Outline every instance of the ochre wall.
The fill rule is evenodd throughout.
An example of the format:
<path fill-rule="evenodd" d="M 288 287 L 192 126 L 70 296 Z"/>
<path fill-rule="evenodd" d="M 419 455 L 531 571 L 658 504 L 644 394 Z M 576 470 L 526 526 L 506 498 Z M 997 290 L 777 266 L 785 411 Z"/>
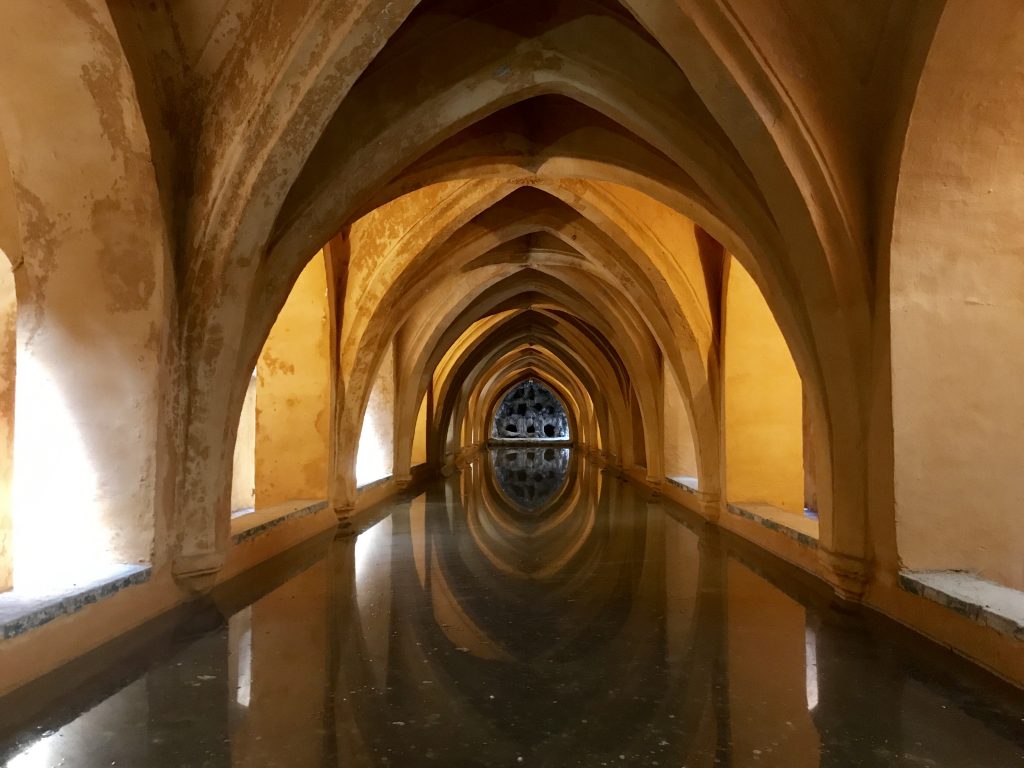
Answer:
<path fill-rule="evenodd" d="M 412 466 L 425 463 L 427 459 L 427 397 L 424 396 L 419 407 L 415 428 L 412 455 Z"/>
<path fill-rule="evenodd" d="M 694 442 L 690 421 L 683 398 L 675 379 L 670 373 L 666 372 L 664 379 L 664 470 L 666 477 L 697 477 L 697 466 Z"/>
<path fill-rule="evenodd" d="M 17 340 L 16 332 L 17 306 L 14 277 L 11 265 L 20 261 L 20 240 L 14 191 L 5 149 L 0 141 L 0 592 L 12 587 L 14 560 L 12 487 L 13 483 L 13 456 L 16 358 Z"/>
<path fill-rule="evenodd" d="M 763 296 L 752 278 L 735 259 L 730 259 L 726 287 L 724 337 L 724 388 L 726 457 L 725 492 L 727 501 L 766 503 L 799 513 L 803 507 L 803 418 L 801 381 L 784 338 Z"/>
<path fill-rule="evenodd" d="M 80 7 L 57 1 L 19 2 L 0 4 L 0 21 L 20 34 L 5 47 L 0 76 L 0 127 L 16 192 L 20 238 L 18 375 L 16 411 L 15 564 L 18 582 L 57 580 L 111 562 L 163 561 L 167 539 L 158 535 L 168 520 L 158 515 L 173 480 L 168 376 L 170 339 L 179 332 L 172 318 L 171 261 L 147 132 L 136 98 L 136 85 L 105 7 L 95 3 Z"/>
<path fill-rule="evenodd" d="M 296 282 L 270 333 L 257 364 L 256 425 L 256 506 L 263 507 L 294 499 L 325 498 L 327 491 L 327 470 L 330 418 L 329 339 L 326 275 L 322 251 L 310 261 Z"/>
<path fill-rule="evenodd" d="M 389 345 L 381 361 L 371 392 L 364 416 L 356 462 L 356 482 L 359 487 L 391 475 L 393 470 L 394 450 L 395 377 L 394 370 L 394 345 Z"/>
<path fill-rule="evenodd" d="M 961 569 L 1024 590 L 1024 526 L 1022 522 L 1024 422 L 1021 388 L 1024 375 L 1024 232 L 1020 222 L 1024 193 L 1020 169 L 1024 163 L 1024 100 L 1024 7 L 1015 2 L 990 3 L 980 15 L 972 3 L 948 4 L 924 73 L 907 138 L 894 225 L 891 268 L 891 308 L 895 507 L 899 555 L 909 569 Z"/>
<path fill-rule="evenodd" d="M 17 341 L 16 334 L 17 304 L 13 272 L 4 255 L 0 251 L 0 592 L 12 586 L 14 557 L 12 530 L 12 502 L 16 351 Z"/>
<path fill-rule="evenodd" d="M 231 497 L 231 511 L 254 507 L 256 495 L 255 490 L 256 407 L 257 381 L 255 375 L 250 380 L 243 403 L 234 450 Z"/>

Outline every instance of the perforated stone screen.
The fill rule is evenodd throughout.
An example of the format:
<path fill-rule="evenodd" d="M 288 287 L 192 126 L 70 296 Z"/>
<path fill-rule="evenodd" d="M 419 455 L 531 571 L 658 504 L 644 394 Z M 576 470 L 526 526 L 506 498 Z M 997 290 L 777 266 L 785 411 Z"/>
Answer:
<path fill-rule="evenodd" d="M 505 440 L 566 440 L 570 438 L 568 418 L 564 405 L 548 388 L 538 381 L 531 379 L 519 384 L 509 391 L 497 409 L 492 429 L 492 437 Z"/>

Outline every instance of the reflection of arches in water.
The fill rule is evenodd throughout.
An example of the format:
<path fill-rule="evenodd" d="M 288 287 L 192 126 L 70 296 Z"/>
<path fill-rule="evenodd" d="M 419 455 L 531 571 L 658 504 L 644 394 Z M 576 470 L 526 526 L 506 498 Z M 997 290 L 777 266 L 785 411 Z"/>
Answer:
<path fill-rule="evenodd" d="M 570 436 L 568 417 L 565 407 L 561 401 L 548 387 L 532 378 L 513 387 L 502 400 L 496 411 L 492 427 L 492 437 L 499 439 L 526 440 L 568 440 Z"/>
<path fill-rule="evenodd" d="M 355 613 L 335 627 L 343 634 L 332 666 L 337 710 L 332 725 L 340 754 L 358 754 L 367 765 L 419 764 L 426 753 L 459 765 L 480 765 L 476 747 L 450 738 L 452 724 L 488 743 L 489 764 L 515 764 L 517 757 L 559 765 L 574 764 L 583 751 L 595 758 L 592 764 L 624 754 L 692 755 L 707 711 L 720 720 L 718 730 L 727 733 L 728 703 L 712 703 L 714 658 L 721 653 L 722 633 L 706 631 L 723 608 L 715 598 L 723 596 L 721 560 L 715 549 L 694 568 L 688 593 L 695 612 L 687 627 L 670 630 L 665 612 L 666 552 L 663 531 L 632 487 L 620 482 L 597 483 L 598 473 L 581 461 L 569 470 L 581 471 L 579 500 L 595 518 L 570 561 L 545 579 L 516 578 L 489 560 L 470 533 L 470 517 L 483 503 L 489 473 L 477 472 L 463 493 L 445 493 L 460 481 L 429 490 L 417 510 L 395 512 L 395 531 L 406 531 L 391 542 L 391 598 L 370 608 L 370 617 L 385 612 L 390 633 L 386 651 L 369 652 L 358 599 L 344 603 Z M 375 683 L 371 661 L 384 653 L 388 668 L 386 689 Z"/>
<path fill-rule="evenodd" d="M 505 496 L 519 508 L 529 511 L 539 510 L 560 492 L 566 483 L 569 475 L 569 448 L 499 448 L 491 450 L 491 467 L 498 486 Z"/>

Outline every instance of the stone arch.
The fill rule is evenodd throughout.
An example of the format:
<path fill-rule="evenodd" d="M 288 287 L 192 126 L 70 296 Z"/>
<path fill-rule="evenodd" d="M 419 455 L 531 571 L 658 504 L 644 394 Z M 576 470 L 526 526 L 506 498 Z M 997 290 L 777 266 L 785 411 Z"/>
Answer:
<path fill-rule="evenodd" d="M 714 168 L 719 172 L 726 157 L 738 184 L 717 197 L 752 201 L 738 218 L 761 222 L 763 239 L 781 242 L 754 189 L 769 190 L 786 247 L 770 252 L 759 249 L 751 272 L 770 274 L 771 295 L 790 317 L 779 323 L 801 341 L 798 364 L 809 380 L 823 383 L 811 389 L 811 406 L 829 430 L 822 430 L 823 473 L 841 465 L 844 473 L 823 483 L 823 507 L 832 506 L 833 497 L 842 499 L 850 521 L 824 536 L 826 548 L 855 560 L 863 554 L 862 522 L 864 473 L 854 450 L 861 442 L 864 427 L 859 406 L 852 415 L 836 405 L 839 401 L 860 403 L 863 346 L 858 346 L 859 333 L 867 327 L 860 254 L 833 249 L 836 231 L 850 230 L 842 203 L 815 218 L 818 193 L 833 201 L 836 195 L 820 162 L 789 118 L 781 125 L 757 107 L 767 99 L 783 103 L 788 118 L 793 111 L 778 82 L 747 71 L 752 57 L 746 48 L 737 62 L 724 56 L 729 47 L 714 44 L 729 22 L 691 8 L 662 9 L 640 1 L 627 5 L 654 39 L 659 41 L 685 77 L 700 83 L 690 107 L 708 117 L 703 124 L 715 141 Z M 241 225 L 250 215 L 278 209 L 328 123 L 340 96 L 325 94 L 328 81 L 341 96 L 353 93 L 356 76 L 413 7 L 409 4 L 388 9 L 356 54 L 337 34 L 322 46 L 295 46 L 289 61 L 307 74 L 301 86 L 282 97 L 281 109 L 265 111 L 267 147 L 250 147 L 233 155 L 250 161 L 240 199 L 254 201 L 249 213 L 244 203 L 224 197 L 225 227 L 203 225 L 199 251 L 211 254 L 212 262 L 196 267 L 195 274 L 214 275 L 213 285 L 230 286 L 247 306 L 274 307 L 296 270 L 290 266 L 318 237 L 330 235 L 335 223 L 321 232 L 306 223 L 294 229 L 294 243 L 277 237 L 267 258 L 254 259 L 270 238 L 256 226 Z M 243 349 L 261 336 L 263 321 L 254 314 L 241 319 L 237 306 L 226 310 L 224 296 L 199 297 L 187 336 L 196 341 L 189 354 L 198 361 L 199 350 L 216 339 L 228 338 L 224 359 L 209 358 L 193 366 L 192 380 L 202 382 L 212 403 L 199 403 L 197 409 L 234 412 L 241 390 L 232 384 L 233 369 L 247 367 L 231 360 L 236 338 Z M 218 429 L 194 425 L 188 445 L 189 456 L 202 452 L 220 440 Z M 584 97 L 585 67 L 572 57 L 564 59 L 574 80 L 563 93 Z M 365 13 L 369 19 L 381 7 L 365 4 L 345 15 L 346 23 Z M 608 111 L 636 119 L 650 108 Z M 250 179 L 261 179 L 262 187 L 252 195 Z M 519 92 L 524 97 L 544 92 L 545 87 Z M 843 307 L 835 316 L 823 307 Z M 349 66 L 336 66 L 350 53 Z M 218 178 L 210 188 L 226 189 Z M 387 68 L 375 61 L 377 76 Z M 416 131 L 435 138 L 436 131 Z M 315 61 L 303 59 L 315 50 Z M 536 63 L 524 53 L 523 62 Z M 723 184 L 720 172 L 713 181 Z"/>
<path fill-rule="evenodd" d="M 607 417 L 613 413 L 622 413 L 625 409 L 616 399 L 618 394 L 615 375 L 610 368 L 602 368 L 600 354 L 589 349 L 591 342 L 582 334 L 568 337 L 563 341 L 554 337 L 542 339 L 541 343 L 555 354 L 562 373 L 553 376 L 551 380 L 575 380 L 577 389 L 594 400 L 594 424 L 583 436 L 594 448 L 601 447 L 614 453 L 619 442 L 619 427 Z M 436 417 L 441 426 L 451 419 L 459 397 L 466 394 L 466 384 L 486 374 L 486 370 L 493 366 L 494 361 L 523 346 L 537 343 L 537 339 L 528 332 L 517 334 L 500 325 L 490 331 L 494 337 L 506 330 L 511 332 L 497 344 L 482 335 L 472 349 L 466 350 L 439 389 Z M 610 399 L 618 404 L 610 408 L 605 402 Z M 582 352 L 586 359 L 578 358 Z"/>
<path fill-rule="evenodd" d="M 493 247 L 495 234 L 491 234 L 489 214 L 491 209 L 485 207 L 503 193 L 496 187 L 493 192 L 479 200 L 473 210 L 483 210 L 482 215 L 489 226 L 477 226 L 475 237 L 487 245 L 473 250 L 471 246 L 473 239 L 460 238 L 464 248 L 470 248 L 464 256 L 459 256 L 457 260 L 441 260 L 433 257 L 435 251 L 440 249 L 442 241 L 459 240 L 459 235 L 429 236 L 429 231 L 426 237 L 403 236 L 403 240 L 409 240 L 414 248 L 420 248 L 419 242 L 433 244 L 422 249 L 412 263 L 424 262 L 427 268 L 439 273 L 458 269 L 460 264 L 467 263 L 486 247 Z M 396 313 L 387 296 L 406 297 L 412 293 L 412 286 L 419 284 L 434 284 L 439 278 L 410 268 L 407 273 L 392 277 L 394 270 L 380 275 L 374 274 L 374 280 L 383 283 L 390 279 L 394 281 L 381 297 L 381 288 L 375 288 L 373 294 L 368 294 L 376 304 L 375 312 L 396 325 L 402 314 Z M 655 326 L 649 330 L 656 334 L 662 355 L 666 355 L 673 364 L 673 374 L 677 376 L 682 365 L 679 361 L 680 334 L 672 332 L 664 320 L 657 320 L 653 314 L 638 313 L 641 307 L 649 309 L 660 305 L 665 301 L 652 295 L 649 299 L 633 298 L 639 321 L 634 325 L 641 326 Z M 607 282 L 626 285 L 641 285 L 651 278 L 638 271 L 628 274 L 628 267 L 621 266 L 639 261 L 638 270 L 644 260 L 642 248 L 636 248 L 628 238 L 618 241 L 620 245 L 631 250 L 634 255 L 628 258 L 624 256 L 610 259 L 613 269 L 627 270 L 618 276 L 609 275 Z M 534 216 L 529 216 L 523 220 L 526 229 L 517 228 L 519 225 L 513 220 L 511 229 L 499 236 L 499 240 L 506 241 L 530 231 L 544 231 L 564 239 L 568 243 L 569 239 L 562 230 L 565 224 L 558 224 L 547 221 L 533 222 Z M 706 385 L 707 374 L 703 368 L 702 356 L 707 353 L 706 349 L 700 352 L 689 353 L 691 359 L 687 381 L 687 390 L 703 393 L 707 398 L 709 389 Z M 425 321 L 412 324 L 423 329 L 433 326 L 438 329 L 437 333 L 448 326 L 441 319 L 454 317 L 454 307 L 459 306 L 446 302 L 446 315 L 438 315 L 430 309 L 424 310 Z M 572 234 L 572 243 L 575 248 L 583 248 L 585 252 L 595 253 L 609 246 L 585 245 L 589 242 L 586 233 Z M 350 359 L 368 361 L 373 360 L 373 354 L 365 351 L 359 352 L 357 347 L 351 347 L 349 353 Z M 716 429 L 712 423 L 705 423 L 702 434 L 705 440 L 715 441 Z M 675 308 L 673 317 L 677 327 L 686 328 L 685 312 L 679 308 Z M 442 226 L 440 231 L 451 231 L 468 217 L 468 213 L 461 213 L 447 228 Z M 706 419 L 712 417 L 714 409 L 709 400 L 701 406 Z M 434 289 L 438 295 L 445 296 L 461 293 L 461 290 L 447 289 Z M 419 347 L 424 355 L 433 347 L 433 342 L 415 345 Z M 717 453 L 717 449 L 711 448 L 710 441 L 703 454 L 713 458 Z M 380 343 L 389 336 L 390 332 L 384 331 L 374 334 Z M 662 279 L 660 270 L 652 266 L 647 266 L 647 272 L 660 276 L 655 279 Z M 712 486 L 716 484 L 715 472 L 711 471 L 707 484 Z M 581 262 L 570 262 L 571 266 L 582 267 L 586 264 Z M 367 328 L 376 321 L 369 319 L 362 324 Z M 391 270 L 401 269 L 399 260 Z M 366 310 L 374 308 L 368 301 Z M 430 232 L 438 225 L 432 222 Z M 657 322 L 662 322 L 661 327 L 657 326 Z M 446 209 L 445 216 L 450 213 Z M 461 224 L 465 228 L 469 224 Z M 510 198 L 506 195 L 505 200 Z"/>

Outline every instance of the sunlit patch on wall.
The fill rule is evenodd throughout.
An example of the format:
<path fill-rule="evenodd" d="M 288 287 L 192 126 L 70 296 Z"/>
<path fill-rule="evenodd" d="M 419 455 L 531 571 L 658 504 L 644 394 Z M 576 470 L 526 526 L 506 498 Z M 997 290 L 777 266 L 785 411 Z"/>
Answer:
<path fill-rule="evenodd" d="M 19 359 L 15 422 L 14 537 L 15 586 L 17 590 L 62 586 L 97 575 L 117 561 L 112 552 L 115 533 L 104 517 L 96 474 L 76 423 L 53 376 L 28 354 Z"/>
<path fill-rule="evenodd" d="M 395 407 L 393 350 L 390 346 L 382 362 L 369 398 L 363 420 L 356 459 L 356 485 L 360 487 L 387 477 L 393 473 L 394 453 L 394 415 Z"/>

